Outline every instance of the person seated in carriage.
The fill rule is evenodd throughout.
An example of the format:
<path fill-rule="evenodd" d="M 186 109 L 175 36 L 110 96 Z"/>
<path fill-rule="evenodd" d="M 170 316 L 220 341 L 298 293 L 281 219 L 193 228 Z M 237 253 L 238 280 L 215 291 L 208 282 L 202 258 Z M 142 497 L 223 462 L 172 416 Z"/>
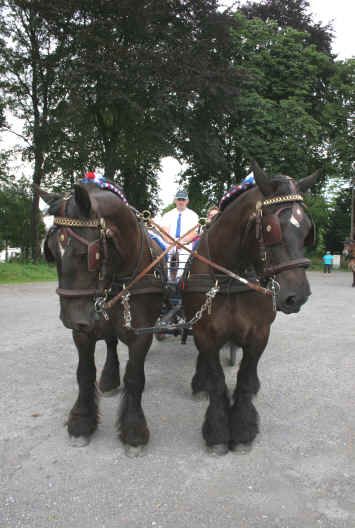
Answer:
<path fill-rule="evenodd" d="M 192 241 L 197 237 L 198 215 L 192 209 L 188 208 L 189 200 L 188 193 L 184 190 L 178 190 L 175 196 L 174 202 L 176 207 L 163 215 L 162 220 L 162 226 L 164 230 L 170 236 L 180 240 L 181 243 L 186 245 L 190 250 L 192 247 Z M 168 265 L 169 275 L 169 280 L 178 280 L 183 273 L 187 261 L 189 257 L 189 251 L 179 248 L 173 248 L 169 255 L 169 261 Z M 169 244 L 172 241 L 166 236 L 166 240 Z M 183 235 L 189 231 L 190 233 L 185 236 Z"/>
<path fill-rule="evenodd" d="M 204 227 L 209 225 L 213 219 L 220 211 L 218 206 L 216 205 L 211 205 L 207 211 L 206 217 L 206 221 L 205 226 L 204 226 L 200 225 L 198 228 L 198 232 L 197 236 L 193 239 L 192 244 L 192 250 L 196 250 L 198 247 L 199 241 L 201 237 L 201 235 L 204 229 Z"/>

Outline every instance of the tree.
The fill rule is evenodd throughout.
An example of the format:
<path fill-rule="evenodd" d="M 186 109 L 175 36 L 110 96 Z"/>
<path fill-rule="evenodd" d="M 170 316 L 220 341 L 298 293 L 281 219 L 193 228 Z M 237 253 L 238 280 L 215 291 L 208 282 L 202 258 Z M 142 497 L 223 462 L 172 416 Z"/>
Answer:
<path fill-rule="evenodd" d="M 27 259 L 30 251 L 31 217 L 32 194 L 26 180 L 15 181 L 15 178 L 7 176 L 0 179 L 0 242 L 1 248 L 16 247 L 20 247 L 23 258 Z M 42 220 L 39 221 L 39 232 L 42 237 L 44 233 L 44 225 Z"/>
<path fill-rule="evenodd" d="M 200 132 L 200 137 L 196 143 L 196 133 L 185 147 L 190 166 L 183 176 L 189 178 L 189 192 L 194 205 L 200 207 L 207 202 L 218 201 L 227 187 L 243 178 L 249 169 L 251 160 L 255 158 L 271 173 L 286 173 L 299 179 L 319 167 L 323 167 L 323 179 L 318 185 L 318 192 L 325 177 L 345 177 L 344 170 L 348 170 L 354 145 L 347 123 L 353 110 L 352 65 L 335 62 L 331 56 L 317 50 L 306 34 L 290 27 L 281 27 L 273 20 L 249 19 L 237 13 L 237 28 L 233 31 L 234 41 L 233 61 L 242 73 L 239 80 L 239 93 L 233 100 L 234 110 L 216 117 L 213 113 L 213 108 L 194 107 L 191 111 L 191 130 Z M 206 125 L 205 120 L 212 122 L 212 128 Z"/>
<path fill-rule="evenodd" d="M 236 77 L 235 70 L 231 68 L 224 52 L 230 41 L 230 27 L 233 20 L 230 16 L 217 12 L 217 0 L 165 1 L 110 0 L 92 3 L 85 0 L 49 2 L 35 0 L 30 3 L 41 16 L 45 17 L 58 40 L 65 39 L 66 58 L 63 65 L 68 96 L 62 103 L 66 113 L 76 116 L 69 128 L 68 138 L 82 137 L 82 130 L 87 130 L 86 142 L 95 147 L 88 155 L 88 163 L 103 167 L 106 175 L 119 181 L 136 206 L 146 206 L 156 202 L 156 175 L 161 157 L 170 154 L 181 154 L 177 138 L 185 119 L 186 109 L 202 97 L 230 94 Z"/>
<path fill-rule="evenodd" d="M 333 34 L 331 25 L 323 26 L 319 23 L 314 22 L 309 11 L 309 0 L 264 0 L 260 2 L 249 1 L 240 7 L 240 12 L 249 18 L 259 18 L 265 21 L 271 20 L 276 21 L 281 28 L 290 27 L 307 34 L 306 39 L 309 44 L 314 44 L 318 50 L 327 54 L 331 54 L 331 46 Z"/>
<path fill-rule="evenodd" d="M 32 182 L 38 185 L 42 183 L 44 177 L 46 157 L 50 149 L 51 139 L 51 129 L 50 125 L 51 114 L 56 105 L 61 92 L 60 76 L 58 66 L 58 58 L 60 54 L 60 47 L 52 36 L 45 21 L 35 12 L 30 2 L 23 2 L 15 0 L 2 0 L 0 4 L 0 31 L 3 45 L 0 54 L 0 69 L 3 77 L 0 86 L 4 94 L 7 106 L 16 116 L 24 121 L 24 139 L 27 145 L 24 156 L 34 163 Z M 31 256 L 35 261 L 40 257 L 39 200 L 38 190 L 34 190 L 31 211 L 31 232 L 29 238 L 31 242 Z"/>
<path fill-rule="evenodd" d="M 325 249 L 331 250 L 332 252 L 341 253 L 343 247 L 343 243 L 345 239 L 349 238 L 350 228 L 350 221 L 351 215 L 350 215 L 352 195 L 351 188 L 347 186 L 340 190 L 334 199 L 331 207 L 327 229 L 325 235 Z"/>

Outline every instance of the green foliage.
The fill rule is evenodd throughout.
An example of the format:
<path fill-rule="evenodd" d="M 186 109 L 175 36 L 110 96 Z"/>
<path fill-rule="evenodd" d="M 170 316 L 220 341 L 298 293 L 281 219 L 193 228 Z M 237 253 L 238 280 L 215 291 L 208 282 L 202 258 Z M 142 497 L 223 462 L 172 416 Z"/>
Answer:
<path fill-rule="evenodd" d="M 68 190 L 85 169 L 99 168 L 122 185 L 130 202 L 140 209 L 158 207 L 157 175 L 161 157 L 174 154 L 189 166 L 181 178 L 188 184 L 192 207 L 200 213 L 208 203 L 216 202 L 231 184 L 241 180 L 248 171 L 251 159 L 256 158 L 270 173 L 283 172 L 299 178 L 322 166 L 325 178 L 350 179 L 354 147 L 350 118 L 354 113 L 354 61 L 337 62 L 330 52 L 331 28 L 313 22 L 306 0 L 269 0 L 249 2 L 235 14 L 217 12 L 217 0 L 177 0 L 171 3 L 164 0 L 107 0 L 100 2 L 81 0 L 49 2 L 45 0 L 0 0 L 0 86 L 7 105 L 16 115 L 26 121 L 24 135 L 28 145 L 22 155 L 34 162 L 33 181 L 58 191 Z M 311 204 L 312 213 L 323 226 L 327 221 L 327 206 L 319 196 Z M 38 235 L 38 197 L 35 192 L 32 209 L 32 225 Z M 322 181 L 315 190 L 322 193 Z"/>
<path fill-rule="evenodd" d="M 346 64 L 335 61 L 331 55 L 320 52 L 306 33 L 270 20 L 263 21 L 259 18 L 247 18 L 240 13 L 236 13 L 236 27 L 233 31 L 233 60 L 239 71 L 238 96 L 233 98 L 233 108 L 231 112 L 217 115 L 205 101 L 191 109 L 189 133 L 189 139 L 182 148 L 191 166 L 182 177 L 189 179 L 189 192 L 193 203 L 201 204 L 218 199 L 231 184 L 239 181 L 248 173 L 251 159 L 256 159 L 272 174 L 281 172 L 297 178 L 303 177 L 319 167 L 323 168 L 323 177 L 345 177 L 354 147 L 349 128 L 349 119 L 353 110 L 353 66 L 350 60 Z M 316 189 L 320 192 L 322 180 Z"/>
<path fill-rule="evenodd" d="M 47 265 L 46 263 L 37 263 L 37 264 L 18 262 L 11 262 L 7 263 L 0 263 L 0 284 L 21 283 L 39 281 L 52 281 L 56 280 L 57 276 L 55 267 Z"/>
<path fill-rule="evenodd" d="M 309 11 L 309 0 L 263 0 L 258 2 L 252 1 L 247 2 L 239 9 L 243 14 L 249 18 L 259 18 L 265 21 L 269 20 L 273 20 L 277 22 L 278 26 L 285 27 L 291 27 L 299 31 L 306 32 L 307 42 L 316 46 L 319 51 L 330 54 L 331 50 L 332 32 L 332 27 L 328 25 L 323 27 L 320 23 L 316 23 L 312 20 L 312 16 Z"/>
<path fill-rule="evenodd" d="M 325 235 L 325 249 L 332 251 L 334 253 L 340 253 L 343 248 L 343 241 L 348 238 L 349 238 L 351 230 L 351 216 L 350 211 L 351 207 L 352 193 L 351 188 L 345 187 L 339 191 L 332 203 Z"/>
<path fill-rule="evenodd" d="M 3 249 L 7 247 L 17 247 L 21 248 L 23 258 L 28 258 L 30 245 L 31 233 L 31 219 L 32 197 L 27 183 L 24 179 L 17 182 L 13 177 L 2 177 L 0 180 L 0 248 Z M 41 235 L 43 236 L 44 232 L 44 226 L 42 220 L 39 225 Z"/>
<path fill-rule="evenodd" d="M 34 0 L 31 5 L 35 12 L 49 24 L 54 39 L 60 44 L 63 55 L 61 69 L 67 96 L 59 104 L 54 119 L 58 127 L 58 133 L 54 138 L 48 167 L 50 174 L 47 180 L 50 186 L 60 183 L 71 171 L 77 173 L 79 167 L 101 167 L 109 178 L 115 179 L 123 186 L 130 201 L 138 208 L 157 205 L 157 188 L 156 177 L 161 157 L 176 153 L 176 134 L 184 119 L 185 109 L 204 93 L 223 92 L 225 84 L 230 87 L 234 73 L 223 54 L 225 43 L 231 39 L 229 30 L 231 18 L 218 12 L 216 0 L 198 0 L 169 2 L 157 0 L 153 1 L 111 0 L 98 4 L 81 0 L 73 2 L 60 1 L 52 3 L 42 0 Z"/>

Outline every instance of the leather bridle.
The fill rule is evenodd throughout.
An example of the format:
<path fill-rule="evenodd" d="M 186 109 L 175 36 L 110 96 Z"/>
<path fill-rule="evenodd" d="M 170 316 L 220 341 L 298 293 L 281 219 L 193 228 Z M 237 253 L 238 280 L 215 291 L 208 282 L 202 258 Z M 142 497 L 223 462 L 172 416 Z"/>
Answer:
<path fill-rule="evenodd" d="M 304 204 L 304 200 L 302 194 L 288 194 L 274 197 L 257 202 L 255 215 L 256 237 L 260 259 L 262 263 L 262 269 L 259 274 L 262 279 L 272 278 L 284 271 L 299 268 L 308 268 L 310 264 L 310 260 L 306 258 L 302 258 L 290 259 L 280 264 L 273 264 L 272 261 L 270 247 L 280 244 L 283 244 L 283 240 L 279 217 L 280 213 L 286 209 L 290 209 L 294 210 L 295 204 L 300 203 Z M 314 243 L 314 235 L 311 235 L 309 243 Z M 276 205 L 282 205 L 275 210 L 269 208 Z M 314 225 L 312 220 L 312 233 L 314 232 Z"/>
<path fill-rule="evenodd" d="M 67 203 L 71 196 L 68 196 L 64 198 L 59 211 L 60 216 L 55 216 L 53 222 L 55 230 L 59 230 L 57 242 L 65 249 L 69 244 L 70 238 L 74 238 L 87 249 L 88 272 L 96 272 L 96 288 L 86 288 L 82 289 L 74 288 L 57 288 L 56 292 L 60 297 L 67 298 L 92 297 L 101 300 L 106 300 L 115 277 L 109 278 L 107 275 L 107 265 L 109 256 L 108 239 L 112 239 L 118 253 L 121 253 L 120 246 L 114 225 L 107 225 L 106 221 L 103 217 L 90 219 L 83 219 L 66 216 Z M 144 236 L 142 223 L 138 218 L 140 230 L 140 246 L 137 261 L 133 271 L 129 278 L 136 275 L 138 271 L 143 257 L 144 243 Z M 76 233 L 72 228 L 88 228 L 98 230 L 98 236 L 93 242 Z M 45 253 L 46 248 L 51 231 L 49 231 L 45 244 Z M 136 213 L 133 207 L 133 212 Z"/>
<path fill-rule="evenodd" d="M 88 268 L 88 272 L 96 272 L 97 276 L 96 281 L 99 287 L 95 288 L 77 289 L 57 288 L 56 291 L 59 296 L 66 298 L 88 297 L 101 296 L 104 292 L 104 287 L 99 284 L 105 281 L 105 274 L 104 269 L 108 259 L 107 235 L 108 231 L 104 218 L 90 219 L 81 219 L 62 216 L 54 218 L 54 225 L 59 227 L 58 242 L 64 249 L 68 246 L 71 237 L 87 248 Z M 72 228 L 89 228 L 98 230 L 98 238 L 93 241 L 90 241 L 77 233 Z"/>

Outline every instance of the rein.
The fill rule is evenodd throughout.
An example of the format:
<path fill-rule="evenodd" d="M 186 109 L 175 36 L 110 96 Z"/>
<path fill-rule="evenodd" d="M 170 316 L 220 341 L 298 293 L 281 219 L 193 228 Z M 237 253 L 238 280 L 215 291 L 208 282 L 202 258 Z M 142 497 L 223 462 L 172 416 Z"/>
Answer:
<path fill-rule="evenodd" d="M 247 288 L 272 297 L 275 310 L 276 287 L 278 284 L 274 279 L 277 273 L 291 269 L 308 267 L 310 263 L 309 259 L 302 258 L 289 260 L 281 264 L 271 266 L 268 247 L 282 242 L 282 235 L 280 226 L 279 215 L 283 210 L 292 207 L 294 202 L 303 202 L 303 196 L 299 194 L 282 195 L 256 202 L 256 210 L 248 222 L 249 226 L 252 219 L 255 219 L 256 231 L 256 239 L 258 243 L 261 261 L 266 265 L 261 274 L 261 278 L 270 280 L 271 289 L 263 287 L 257 283 L 249 281 L 243 277 L 201 255 L 195 250 L 191 250 L 179 241 L 195 230 L 197 226 L 195 226 L 178 239 L 173 238 L 151 219 L 150 214 L 146 212 L 140 213 L 132 208 L 141 226 L 141 245 L 137 265 L 129 283 L 125 286 L 112 298 L 108 300 L 110 290 L 102 288 L 74 289 L 57 288 L 58 295 L 69 298 L 86 297 L 94 297 L 95 309 L 97 313 L 102 313 L 107 320 L 108 318 L 106 311 L 110 309 L 120 300 L 125 308 L 124 312 L 126 319 L 130 314 L 128 301 L 132 287 L 146 276 L 165 256 L 174 247 L 183 249 L 208 266 L 241 283 Z M 88 219 L 79 219 L 62 216 L 54 218 L 54 224 L 62 229 L 59 235 L 59 241 L 64 247 L 69 235 L 88 248 L 88 271 L 98 271 L 98 283 L 105 278 L 103 271 L 104 266 L 108 258 L 107 238 L 112 238 L 117 250 L 119 250 L 119 246 L 115 232 L 115 227 L 107 226 L 104 218 Z M 139 266 L 143 255 L 144 241 L 143 221 L 154 227 L 171 242 L 165 250 L 138 274 Z M 99 230 L 99 238 L 91 242 L 76 233 L 72 228 L 93 228 Z M 278 208 L 275 212 L 264 214 L 266 207 L 280 204 L 290 204 Z M 219 286 L 216 281 L 213 297 L 219 290 Z M 100 258 L 103 250 L 104 259 Z M 130 326 L 129 320 L 126 326 Z"/>
<path fill-rule="evenodd" d="M 265 295 L 272 295 L 271 291 L 257 284 L 250 282 L 246 279 L 238 275 L 224 267 L 199 254 L 195 249 L 195 251 L 191 250 L 185 245 L 176 240 L 171 236 L 164 232 L 165 235 L 172 241 L 174 245 L 189 252 L 193 256 L 202 262 L 238 281 L 244 284 L 249 288 Z M 150 219 L 149 222 L 161 232 L 163 232 L 160 226 Z"/>

